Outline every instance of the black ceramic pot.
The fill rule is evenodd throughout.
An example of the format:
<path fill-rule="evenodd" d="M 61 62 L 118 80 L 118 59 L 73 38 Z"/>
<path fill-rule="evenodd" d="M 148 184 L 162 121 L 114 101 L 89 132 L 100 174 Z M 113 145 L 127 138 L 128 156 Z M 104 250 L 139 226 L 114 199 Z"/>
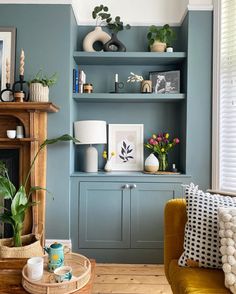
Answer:
<path fill-rule="evenodd" d="M 125 52 L 126 50 L 126 48 L 123 43 L 118 40 L 117 35 L 116 33 L 112 33 L 111 39 L 106 43 L 105 43 L 103 47 L 104 51 L 121 52 Z"/>

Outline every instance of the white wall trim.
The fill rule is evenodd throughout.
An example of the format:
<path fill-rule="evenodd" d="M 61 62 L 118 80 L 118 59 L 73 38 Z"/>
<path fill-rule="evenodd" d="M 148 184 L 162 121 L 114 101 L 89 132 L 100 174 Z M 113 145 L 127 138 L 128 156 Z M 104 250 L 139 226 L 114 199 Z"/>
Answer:
<path fill-rule="evenodd" d="M 132 26 L 152 26 L 150 25 L 162 26 L 167 23 L 165 22 L 159 22 L 155 23 L 151 22 L 130 22 L 128 23 Z M 80 20 L 79 25 L 84 26 L 95 26 L 95 21 L 81 21 Z M 179 26 L 182 24 L 179 22 L 172 22 L 174 23 L 168 22 L 170 26 Z"/>
<path fill-rule="evenodd" d="M 205 11 L 203 10 L 208 11 L 212 11 L 213 9 L 213 5 L 191 5 L 191 4 L 187 6 L 188 10 L 191 11 L 197 10 L 200 11 Z"/>
<path fill-rule="evenodd" d="M 82 26 L 89 25 L 93 25 L 94 27 L 94 22 L 90 21 L 83 22 L 79 22 L 79 14 L 78 16 L 79 8 L 79 4 L 77 0 L 0 0 L 0 4 L 67 4 L 71 5 L 78 25 L 84 25 Z M 193 5 L 189 4 L 186 8 L 183 14 L 180 18 L 180 21 L 176 23 L 176 22 L 170 23 L 172 22 L 169 22 L 170 26 L 180 26 L 182 23 L 188 11 L 193 11 L 197 10 L 202 11 L 209 11 L 213 10 L 213 5 Z M 137 22 L 139 23 L 132 22 L 134 23 L 129 23 L 133 26 L 149 26 L 154 24 L 153 22 Z M 154 23 L 156 24 L 154 25 L 161 26 L 165 24 L 166 23 Z"/>
<path fill-rule="evenodd" d="M 0 0 L 0 4 L 72 4 L 72 0 Z"/>
<path fill-rule="evenodd" d="M 219 145 L 219 131 L 220 123 L 219 119 L 220 103 L 220 49 L 220 21 L 221 23 L 220 16 L 220 0 L 214 0 L 214 12 L 213 35 L 213 72 L 212 105 L 212 189 L 219 190 L 219 179 L 220 163 L 219 154 L 220 150 Z"/>

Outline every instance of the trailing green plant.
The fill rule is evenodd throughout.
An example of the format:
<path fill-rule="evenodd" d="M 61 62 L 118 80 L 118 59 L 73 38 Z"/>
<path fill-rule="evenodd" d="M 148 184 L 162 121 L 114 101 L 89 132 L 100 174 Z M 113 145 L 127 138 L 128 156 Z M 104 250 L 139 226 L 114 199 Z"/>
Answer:
<path fill-rule="evenodd" d="M 120 16 L 116 16 L 114 19 L 112 18 L 110 12 L 109 14 L 109 9 L 108 7 L 101 4 L 101 5 L 94 7 L 92 14 L 93 19 L 96 19 L 96 26 L 99 25 L 105 24 L 111 32 L 117 33 L 125 28 L 125 29 L 129 29 L 132 27 L 128 24 L 126 25 L 125 26 L 121 20 Z"/>
<path fill-rule="evenodd" d="M 29 84 L 34 83 L 40 83 L 44 86 L 46 86 L 50 87 L 56 84 L 57 80 L 57 73 L 55 73 L 51 76 L 48 76 L 42 73 L 44 72 L 41 70 L 39 70 L 39 71 L 35 76 L 33 79 L 28 82 Z"/>
<path fill-rule="evenodd" d="M 8 223 L 12 226 L 13 230 L 13 242 L 15 247 L 19 247 L 22 246 L 21 238 L 25 216 L 26 210 L 30 207 L 38 204 L 40 202 L 33 202 L 31 199 L 32 193 L 39 190 L 45 190 L 47 189 L 37 186 L 30 187 L 29 191 L 26 189 L 29 179 L 31 173 L 36 160 L 40 152 L 48 145 L 64 141 L 70 141 L 77 142 L 79 141 L 67 134 L 58 137 L 53 139 L 46 139 L 40 146 L 32 161 L 28 172 L 24 181 L 20 186 L 18 190 L 16 188 L 9 178 L 8 171 L 4 163 L 0 160 L 0 197 L 3 199 L 9 199 L 11 203 L 10 209 L 0 206 L 3 211 L 0 215 L 0 220 L 4 223 Z"/>
<path fill-rule="evenodd" d="M 163 27 L 159 28 L 157 26 L 153 25 L 149 27 L 148 34 L 147 33 L 148 45 L 149 47 L 153 45 L 155 41 L 160 41 L 158 42 L 166 43 L 169 47 L 173 41 L 174 40 L 176 39 L 176 34 L 174 30 L 168 25 L 170 24 L 165 24 Z"/>

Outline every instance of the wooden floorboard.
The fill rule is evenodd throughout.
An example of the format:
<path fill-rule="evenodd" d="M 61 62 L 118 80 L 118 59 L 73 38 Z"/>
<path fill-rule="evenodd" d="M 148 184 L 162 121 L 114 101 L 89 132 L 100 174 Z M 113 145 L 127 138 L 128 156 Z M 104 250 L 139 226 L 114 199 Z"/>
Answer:
<path fill-rule="evenodd" d="M 92 294 L 108 294 L 112 293 L 117 294 L 172 294 L 172 292 L 164 273 L 164 269 L 163 265 L 148 265 L 144 264 L 140 265 L 128 264 L 97 264 L 95 274 L 96 274 Z"/>

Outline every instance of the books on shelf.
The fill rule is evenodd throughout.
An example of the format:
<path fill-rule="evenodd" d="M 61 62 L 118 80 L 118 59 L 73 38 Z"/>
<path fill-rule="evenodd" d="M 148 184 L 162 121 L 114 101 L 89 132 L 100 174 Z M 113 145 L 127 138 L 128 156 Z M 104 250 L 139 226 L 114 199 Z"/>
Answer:
<path fill-rule="evenodd" d="M 83 84 L 87 83 L 86 82 L 86 75 L 84 71 L 79 69 L 77 65 L 76 66 L 73 70 L 73 93 L 83 93 Z"/>

